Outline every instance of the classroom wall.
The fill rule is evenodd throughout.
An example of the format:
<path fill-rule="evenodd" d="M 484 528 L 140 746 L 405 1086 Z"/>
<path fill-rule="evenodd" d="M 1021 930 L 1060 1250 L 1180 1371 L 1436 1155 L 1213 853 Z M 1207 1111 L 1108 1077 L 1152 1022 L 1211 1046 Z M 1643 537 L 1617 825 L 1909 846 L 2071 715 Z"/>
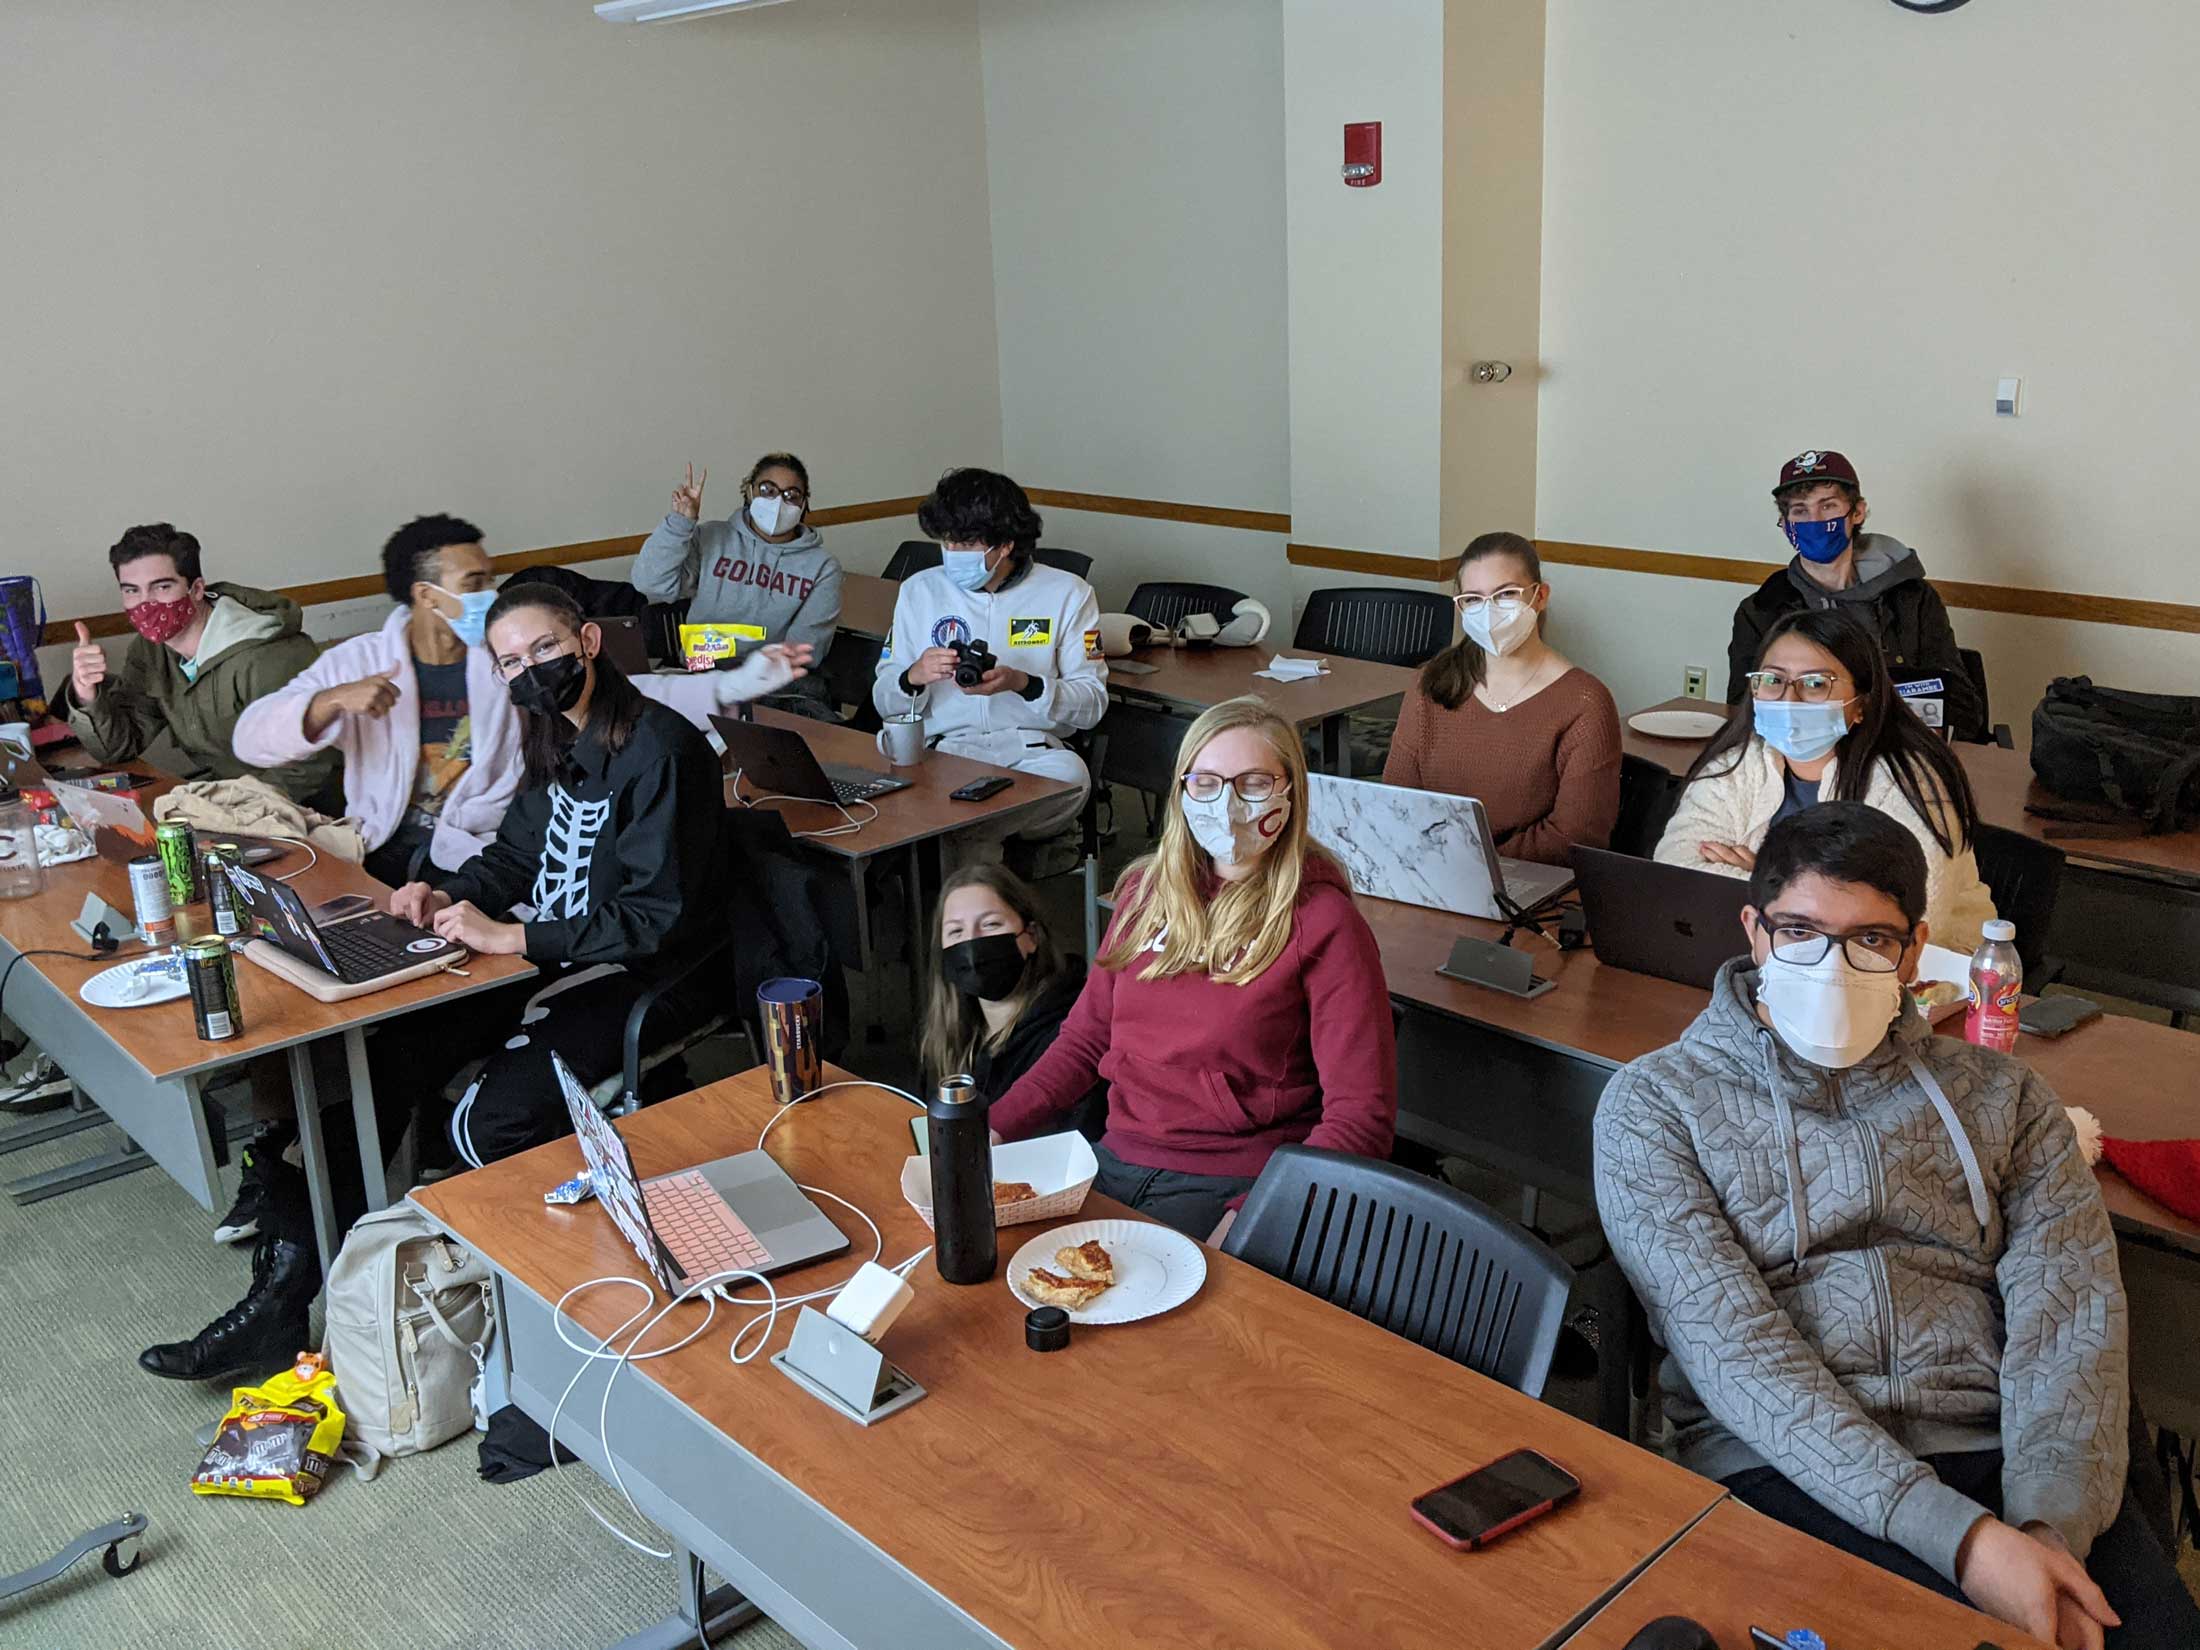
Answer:
<path fill-rule="evenodd" d="M 279 585 L 370 571 L 382 538 L 413 513 L 446 508 L 480 522 L 496 550 L 642 533 L 659 518 L 688 458 L 711 467 L 706 511 L 731 513 L 747 463 L 766 446 L 790 446 L 810 461 L 822 505 L 919 494 L 947 464 L 999 460 L 1000 421 L 976 0 L 824 0 L 654 28 L 603 25 L 583 0 L 203 0 L 190 6 L 13 0 L 0 10 L 0 143 L 10 157 L 0 307 L 11 319 L 5 369 L 15 418 L 0 446 L 0 566 L 40 569 L 55 613 L 113 610 L 104 550 L 130 522 L 168 517 L 201 536 L 213 575 Z M 850 565 L 875 569 L 910 524 L 884 521 L 833 532 Z"/>
<path fill-rule="evenodd" d="M 1070 6 L 1046 0 L 983 0 L 980 10 L 994 311 L 1000 346 L 999 393 L 1007 470 L 1030 487 L 1276 513 L 1291 509 L 1282 120 L 1282 29 L 1276 0 L 1120 0 Z M 1102 606 L 1118 609 L 1142 578 L 1201 578 L 1263 599 L 1287 628 L 1289 587 L 1282 535 L 1043 506 L 1048 542 L 1092 553 Z"/>
<path fill-rule="evenodd" d="M 1767 491 L 1785 457 L 1814 444 L 1841 448 L 1860 466 L 1876 526 L 1918 546 L 1931 573 L 1952 579 L 2187 603 L 2200 602 L 2200 582 L 2174 490 L 2187 462 L 2200 323 L 2189 300 L 2200 235 L 2186 204 L 2200 124 L 2188 81 L 2200 51 L 2200 11 L 2179 0 L 2132 0 L 2112 8 L 2001 0 L 1938 17 L 1820 0 L 1708 0 L 1682 7 L 1619 0 L 1548 0 L 1537 528 L 1543 539 L 1768 560 L 1784 557 Z M 1739 584 L 1565 567 L 1553 632 L 1632 706 L 1679 692 L 1684 664 L 1721 665 Z M 2200 636 L 1956 610 L 1958 639 L 1986 651 L 1996 716 L 2022 727 L 2050 676 L 2082 670 L 2126 686 L 2189 690 L 2200 677 Z M 2022 416 L 1993 416 L 1995 378 L 2024 377 Z"/>

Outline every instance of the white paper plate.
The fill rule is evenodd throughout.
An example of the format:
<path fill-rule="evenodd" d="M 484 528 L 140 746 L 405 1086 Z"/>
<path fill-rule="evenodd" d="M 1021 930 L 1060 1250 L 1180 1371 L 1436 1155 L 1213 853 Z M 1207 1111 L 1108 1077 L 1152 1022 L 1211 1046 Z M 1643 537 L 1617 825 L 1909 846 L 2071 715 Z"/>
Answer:
<path fill-rule="evenodd" d="M 1714 712 L 1677 709 L 1640 711 L 1629 718 L 1628 725 L 1631 730 L 1650 737 L 1676 739 L 1707 739 L 1717 734 L 1726 724 L 1726 715 Z"/>
<path fill-rule="evenodd" d="M 1009 1262 L 1006 1278 L 1011 1291 L 1029 1308 L 1046 1304 L 1024 1291 L 1023 1280 L 1034 1267 L 1062 1273 L 1053 1260 L 1058 1249 L 1097 1240 L 1110 1252 L 1117 1282 L 1089 1305 L 1068 1313 L 1077 1324 L 1123 1324 L 1167 1312 L 1194 1297 L 1206 1278 L 1207 1266 L 1202 1247 L 1188 1237 L 1155 1223 L 1097 1219 L 1054 1228 L 1024 1243 Z"/>
<path fill-rule="evenodd" d="M 80 998 L 89 1005 L 107 1009 L 140 1007 L 172 1001 L 189 994 L 181 956 L 171 950 L 154 956 L 139 958 L 108 968 L 86 980 L 80 989 Z M 132 990 L 142 982 L 142 993 Z"/>

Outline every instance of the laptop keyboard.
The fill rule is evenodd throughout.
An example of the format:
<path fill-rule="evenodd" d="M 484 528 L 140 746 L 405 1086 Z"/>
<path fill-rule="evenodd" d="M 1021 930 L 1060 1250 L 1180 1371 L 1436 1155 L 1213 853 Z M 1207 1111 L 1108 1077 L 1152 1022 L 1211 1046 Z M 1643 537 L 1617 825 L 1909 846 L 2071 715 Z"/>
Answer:
<path fill-rule="evenodd" d="M 771 1255 L 698 1168 L 663 1176 L 646 1184 L 642 1192 L 651 1223 L 687 1278 L 694 1279 L 741 1267 L 762 1272 L 774 1263 Z"/>
<path fill-rule="evenodd" d="M 340 977 L 350 982 L 360 982 L 410 966 L 424 959 L 406 953 L 403 941 L 378 925 L 365 923 L 344 923 L 319 929 L 320 939 L 337 965 Z"/>
<path fill-rule="evenodd" d="M 861 801 L 869 801 L 891 787 L 891 780 L 882 780 L 858 782 L 834 778 L 829 781 L 838 801 L 843 804 Z"/>

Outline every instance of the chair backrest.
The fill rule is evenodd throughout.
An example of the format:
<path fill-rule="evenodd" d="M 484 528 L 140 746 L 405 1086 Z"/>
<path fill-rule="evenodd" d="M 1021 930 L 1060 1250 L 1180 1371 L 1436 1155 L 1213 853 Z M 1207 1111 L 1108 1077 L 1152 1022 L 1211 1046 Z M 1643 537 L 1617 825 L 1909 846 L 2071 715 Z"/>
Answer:
<path fill-rule="evenodd" d="M 1102 785 L 1120 785 L 1157 796 L 1164 796 L 1172 783 L 1175 756 L 1191 720 L 1170 712 L 1112 700 L 1097 733 L 1101 745 L 1097 770 Z"/>
<path fill-rule="evenodd" d="M 883 573 L 884 578 L 898 581 L 942 564 L 941 546 L 933 540 L 903 541 L 891 557 Z"/>
<path fill-rule="evenodd" d="M 1978 694 L 1983 712 L 1982 723 L 1987 732 L 1986 737 L 1990 742 L 1994 725 L 1991 709 L 1991 703 L 1982 653 L 1975 649 L 1959 648 L 1959 659 L 1971 684 Z"/>
<path fill-rule="evenodd" d="M 1158 581 L 1142 583 L 1135 588 L 1124 610 L 1148 624 L 1173 629 L 1190 613 L 1206 613 L 1227 624 L 1236 605 L 1245 598 L 1242 592 L 1215 585 L 1191 582 Z"/>
<path fill-rule="evenodd" d="M 1093 559 L 1089 554 L 1057 547 L 1039 546 L 1034 551 L 1034 558 L 1037 562 L 1072 574 L 1088 581 Z"/>
<path fill-rule="evenodd" d="M 1531 1397 L 1541 1397 L 1572 1286 L 1574 1270 L 1540 1242 L 1479 1201 L 1443 1183 L 1384 1162 L 1303 1146 L 1285 1146 L 1274 1153 L 1225 1238 L 1225 1252 Z"/>
<path fill-rule="evenodd" d="M 1612 851 L 1640 858 L 1651 858 L 1676 807 L 1682 787 L 1682 778 L 1657 763 L 1623 752 L 1620 773 L 1620 812 L 1609 843 Z"/>
<path fill-rule="evenodd" d="M 1326 588 L 1310 593 L 1293 641 L 1294 650 L 1333 653 L 1361 660 L 1412 668 L 1424 664 L 1455 639 L 1452 599 L 1438 592 L 1382 588 Z"/>
<path fill-rule="evenodd" d="M 2029 979 L 2039 979 L 2046 960 L 2066 857 L 2062 849 L 2016 830 L 1981 823 L 1974 829 L 1973 846 L 1980 877 L 1991 893 L 1996 912 L 2016 925 L 2015 944 Z"/>

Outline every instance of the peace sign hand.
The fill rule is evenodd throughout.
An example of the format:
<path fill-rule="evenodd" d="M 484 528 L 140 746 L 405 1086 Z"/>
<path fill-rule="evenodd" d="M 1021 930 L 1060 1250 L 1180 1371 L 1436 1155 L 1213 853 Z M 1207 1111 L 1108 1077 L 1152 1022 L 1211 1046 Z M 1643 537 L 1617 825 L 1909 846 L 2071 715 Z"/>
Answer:
<path fill-rule="evenodd" d="M 701 480 L 697 479 L 694 467 L 691 461 L 687 466 L 686 480 L 683 485 L 675 489 L 672 499 L 672 512 L 693 521 L 699 521 L 704 486 L 707 482 L 707 466 Z"/>

